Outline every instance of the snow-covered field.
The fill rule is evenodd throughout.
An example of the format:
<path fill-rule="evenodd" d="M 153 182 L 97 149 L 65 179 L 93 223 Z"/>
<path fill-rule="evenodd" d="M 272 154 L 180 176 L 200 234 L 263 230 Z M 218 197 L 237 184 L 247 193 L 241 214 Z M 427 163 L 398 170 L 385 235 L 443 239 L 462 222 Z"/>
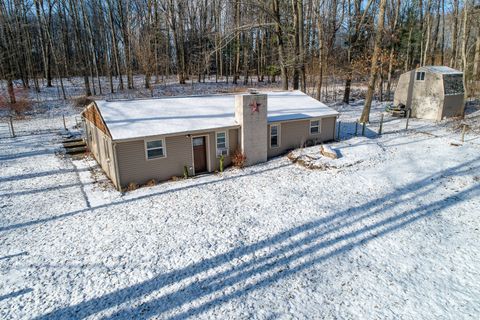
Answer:
<path fill-rule="evenodd" d="M 405 120 L 386 118 L 383 136 L 377 137 L 375 124 L 367 129 L 367 137 L 353 137 L 351 124 L 362 109 L 358 106 L 339 107 L 345 128 L 342 141 L 330 144 L 342 157 L 327 170 L 307 169 L 282 157 L 243 170 L 231 169 L 220 175 L 209 175 L 140 189 L 124 194 L 115 191 L 91 159 L 73 160 L 54 153 L 60 149 L 61 134 L 53 130 L 0 139 L 0 319 L 162 318 L 243 319 L 337 318 L 358 319 L 479 319 L 480 308 L 480 135 L 468 132 L 465 143 L 460 143 L 460 132 L 446 122 L 439 125 L 411 119 L 409 132 L 402 130 Z M 318 156 L 318 146 L 300 151 Z M 68 119 L 69 127 L 74 123 L 72 114 Z"/>

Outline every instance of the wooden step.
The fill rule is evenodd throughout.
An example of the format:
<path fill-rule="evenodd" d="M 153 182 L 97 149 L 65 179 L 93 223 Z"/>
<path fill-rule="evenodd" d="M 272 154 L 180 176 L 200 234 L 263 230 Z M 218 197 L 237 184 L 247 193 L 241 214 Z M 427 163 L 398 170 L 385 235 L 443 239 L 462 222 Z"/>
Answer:
<path fill-rule="evenodd" d="M 65 148 L 79 147 L 82 146 L 86 146 L 86 144 L 82 139 L 81 141 L 71 142 L 64 142 L 63 145 Z"/>
<path fill-rule="evenodd" d="M 86 146 L 82 146 L 84 147 L 78 147 L 70 148 L 66 149 L 66 153 L 69 154 L 77 154 L 86 152 L 87 150 Z"/>
<path fill-rule="evenodd" d="M 64 143 L 69 143 L 83 141 L 85 140 L 82 138 L 72 138 L 70 139 L 66 139 L 61 142 Z"/>

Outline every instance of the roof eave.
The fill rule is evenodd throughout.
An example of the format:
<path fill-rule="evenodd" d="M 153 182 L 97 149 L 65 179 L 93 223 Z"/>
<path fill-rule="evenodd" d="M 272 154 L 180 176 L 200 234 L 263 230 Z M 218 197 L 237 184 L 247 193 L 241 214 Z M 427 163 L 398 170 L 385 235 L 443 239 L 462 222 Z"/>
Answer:
<path fill-rule="evenodd" d="M 213 132 L 221 130 L 230 129 L 235 129 L 240 128 L 240 125 L 230 125 L 232 126 L 217 127 L 202 129 L 193 130 L 189 130 L 160 134 L 148 135 L 138 136 L 127 138 L 120 138 L 118 139 L 113 137 L 111 142 L 115 142 L 117 143 L 133 141 L 139 140 L 150 139 L 156 137 L 168 137 L 184 135 L 190 135 L 207 132 Z"/>

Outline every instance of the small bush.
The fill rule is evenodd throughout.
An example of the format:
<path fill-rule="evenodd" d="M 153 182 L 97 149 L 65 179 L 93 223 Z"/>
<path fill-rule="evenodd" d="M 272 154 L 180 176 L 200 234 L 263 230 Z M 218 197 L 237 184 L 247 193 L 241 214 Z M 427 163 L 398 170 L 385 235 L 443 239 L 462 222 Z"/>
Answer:
<path fill-rule="evenodd" d="M 236 150 L 232 156 L 232 162 L 233 166 L 240 168 L 243 168 L 245 165 L 247 157 L 246 159 L 246 157 L 240 150 Z"/>
<path fill-rule="evenodd" d="M 32 103 L 29 96 L 28 89 L 18 88 L 14 88 L 14 94 L 16 102 L 15 103 L 11 103 L 9 96 L 6 90 L 0 90 L 0 109 L 6 109 L 11 111 L 17 118 L 32 110 Z"/>
<path fill-rule="evenodd" d="M 151 179 L 147 181 L 144 186 L 149 187 L 155 186 L 157 183 L 158 182 L 154 179 Z"/>
<path fill-rule="evenodd" d="M 224 162 L 225 158 L 224 155 L 221 155 L 219 161 L 220 162 L 219 165 L 220 172 L 223 172 L 224 170 Z"/>
<path fill-rule="evenodd" d="M 184 166 L 183 169 L 183 173 L 184 179 L 188 179 L 189 175 L 188 167 L 186 166 Z"/>
<path fill-rule="evenodd" d="M 171 179 L 173 181 L 178 181 L 182 179 L 176 176 L 172 176 Z"/>
<path fill-rule="evenodd" d="M 130 182 L 127 186 L 126 191 L 133 191 L 137 189 L 139 188 L 137 187 L 139 187 L 137 183 L 134 182 Z"/>

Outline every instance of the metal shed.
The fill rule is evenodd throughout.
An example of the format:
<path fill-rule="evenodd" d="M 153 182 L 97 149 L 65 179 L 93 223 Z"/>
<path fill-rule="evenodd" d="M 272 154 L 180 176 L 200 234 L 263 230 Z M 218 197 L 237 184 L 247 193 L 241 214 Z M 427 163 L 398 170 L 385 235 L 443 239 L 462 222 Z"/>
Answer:
<path fill-rule="evenodd" d="M 411 116 L 414 117 L 439 121 L 445 118 L 452 117 L 463 116 L 464 110 L 464 96 L 463 73 L 457 70 L 443 66 L 425 66 L 405 73 L 400 76 L 394 97 L 394 102 L 395 106 L 402 104 L 411 109 Z"/>

